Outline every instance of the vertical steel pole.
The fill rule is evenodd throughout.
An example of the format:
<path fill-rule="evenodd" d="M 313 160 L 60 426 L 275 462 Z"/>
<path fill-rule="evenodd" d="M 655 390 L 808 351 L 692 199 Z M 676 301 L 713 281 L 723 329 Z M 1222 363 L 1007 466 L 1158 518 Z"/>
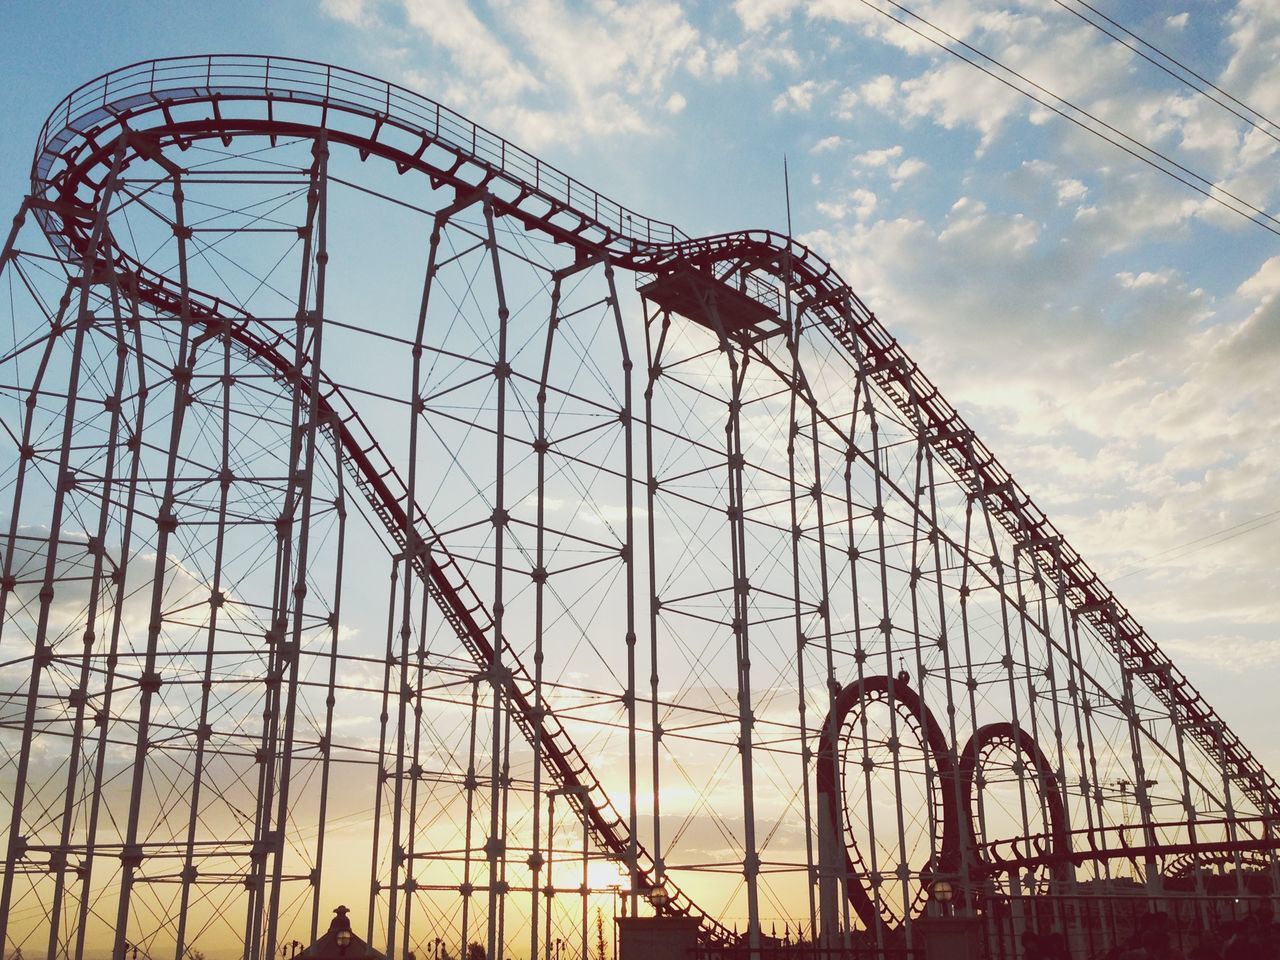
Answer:
<path fill-rule="evenodd" d="M 340 422 L 337 414 L 331 412 L 328 429 L 334 442 L 333 472 L 336 486 L 337 537 L 333 603 L 329 616 L 330 641 L 324 728 L 321 745 L 321 780 L 319 792 L 318 829 L 313 877 L 312 911 L 309 938 L 313 944 L 317 939 L 320 914 L 327 818 L 333 747 L 333 730 L 342 605 L 342 592 L 346 537 L 346 505 L 343 464 L 343 453 L 339 439 Z"/>
<path fill-rule="evenodd" d="M 418 832 L 417 812 L 419 783 L 423 780 L 425 771 L 422 764 L 423 694 L 426 670 L 426 650 L 430 594 L 424 585 L 419 601 L 418 640 L 414 651 L 415 667 L 414 682 L 402 691 L 402 699 L 412 699 L 413 737 L 410 756 L 412 761 L 408 769 L 409 790 L 403 859 L 405 866 L 405 875 L 402 887 L 404 895 L 404 912 L 401 956 L 407 959 L 411 951 L 411 939 L 413 896 L 421 887 L 414 874 L 417 851 L 416 844 Z M 429 546 L 425 556 L 420 556 L 421 568 L 425 571 L 432 569 L 433 563 Z"/>
<path fill-rule="evenodd" d="M 198 877 L 198 869 L 195 863 L 196 839 L 202 790 L 204 785 L 207 744 L 212 734 L 208 719 L 213 690 L 215 650 L 220 611 L 225 601 L 222 578 L 225 555 L 229 494 L 234 479 L 231 467 L 231 396 L 232 388 L 230 319 L 215 326 L 218 333 L 210 332 L 198 338 L 193 347 L 193 356 L 204 336 L 211 335 L 222 341 L 221 422 L 219 446 L 218 502 L 213 567 L 208 600 L 209 608 L 197 727 L 195 731 L 196 751 L 193 766 L 187 833 L 174 960 L 183 960 L 187 948 L 186 934 L 191 895 Z"/>
<path fill-rule="evenodd" d="M 305 300 L 300 302 L 295 334 L 301 357 L 308 328 L 310 332 L 310 381 L 306 422 L 296 424 L 295 447 L 301 460 L 300 520 L 291 600 L 293 607 L 290 639 L 282 643 L 280 671 L 288 675 L 284 714 L 284 731 L 281 747 L 281 769 L 272 842 L 273 865 L 268 913 L 265 958 L 273 958 L 276 950 L 285 852 L 285 836 L 290 807 L 300 663 L 310 557 L 310 539 L 314 499 L 317 436 L 319 432 L 322 379 L 322 349 L 325 308 L 325 286 L 328 260 L 327 233 L 328 140 L 323 131 L 314 146 L 315 166 L 315 275 L 310 309 Z M 297 371 L 300 386 L 304 374 L 304 367 L 300 364 Z M 291 461 L 291 470 L 299 470 L 296 459 Z"/>
<path fill-rule="evenodd" d="M 932 491 L 925 483 L 926 474 L 925 455 L 927 444 L 920 425 L 923 421 L 919 395 L 909 383 L 909 394 L 912 407 L 911 424 L 916 427 L 913 480 L 911 492 L 911 558 L 908 579 L 911 613 L 911 629 L 915 677 L 921 704 L 928 710 L 930 688 L 923 655 L 924 640 L 921 630 L 921 604 L 919 583 L 925 576 L 921 547 L 922 540 L 936 547 L 936 530 L 921 531 L 921 521 L 929 519 L 921 503 L 921 496 Z M 933 756 L 927 732 L 921 737 L 924 766 L 924 779 L 929 838 L 930 866 L 936 872 L 942 867 L 938 842 L 944 819 L 934 799 L 939 758 Z M 947 801 L 942 798 L 943 810 Z"/>
<path fill-rule="evenodd" d="M 401 556 L 393 556 L 388 591 L 388 602 L 381 707 L 379 718 L 379 740 L 375 781 L 371 859 L 371 885 L 369 898 L 366 942 L 373 942 L 378 895 L 383 887 L 378 876 L 378 863 L 386 783 L 391 775 L 388 769 L 387 746 L 391 688 L 395 646 L 395 625 L 398 602 Z M 393 858 L 388 882 L 393 884 L 395 867 Z M 393 833 L 392 846 L 397 842 Z"/>
<path fill-rule="evenodd" d="M 153 574 L 146 648 L 139 684 L 141 691 L 129 805 L 121 854 L 122 867 L 113 952 L 113 957 L 122 958 L 129 923 L 131 899 L 137 871 L 145 857 L 138 836 L 145 766 L 149 745 L 151 710 L 162 681 L 156 669 L 159 641 L 163 624 L 162 615 L 168 543 L 177 526 L 175 492 L 182 427 L 189 394 L 193 361 L 189 352 L 191 324 L 186 245 L 190 232 L 184 222 L 184 199 L 180 176 L 173 172 L 173 196 L 175 209 L 174 232 L 177 240 L 181 306 L 179 319 L 181 326 L 177 365 L 173 370 L 173 404 L 162 501 L 157 519 L 156 563 Z M 122 143 L 118 157 L 122 158 L 124 148 Z"/>
<path fill-rule="evenodd" d="M 502 277 L 500 249 L 496 234 L 492 201 L 487 195 L 484 200 L 485 242 L 490 254 L 497 302 L 498 338 L 498 357 L 493 373 L 497 382 L 496 397 L 495 505 L 491 520 L 494 530 L 494 594 L 493 615 L 494 625 L 493 658 L 489 677 L 493 696 L 491 749 L 490 820 L 486 849 L 489 882 L 488 886 L 487 949 L 488 957 L 499 958 L 503 946 L 498 941 L 500 917 L 504 903 L 505 881 L 501 880 L 506 852 L 505 824 L 503 818 L 501 771 L 503 749 L 505 668 L 503 664 L 504 617 L 505 613 L 504 577 L 506 529 L 509 517 L 506 507 L 506 421 L 508 385 L 511 369 L 508 359 L 508 326 L 509 314 Z"/>
<path fill-rule="evenodd" d="M 751 682 L 750 615 L 751 611 L 750 588 L 746 552 L 744 485 L 745 458 L 742 452 L 741 428 L 742 392 L 748 365 L 747 356 L 735 360 L 733 348 L 726 343 L 731 384 L 731 397 L 725 431 L 729 494 L 729 523 L 731 540 L 734 607 L 733 629 L 737 659 L 738 720 L 744 826 L 744 853 L 743 870 L 746 881 L 748 916 L 748 943 L 754 959 L 761 946 L 759 895 L 759 879 L 760 863 L 756 844 L 755 823 L 753 738 L 754 719 Z"/>
<path fill-rule="evenodd" d="M 1090 680 L 1084 670 L 1083 647 L 1080 636 L 1080 613 L 1073 611 L 1069 639 L 1073 646 L 1074 653 L 1073 660 L 1078 670 L 1085 741 L 1087 752 L 1087 772 L 1092 803 L 1086 806 L 1099 830 L 1105 828 L 1104 799 L 1098 766 L 1093 727 L 1093 705 L 1088 684 Z M 1115 914 L 1111 898 L 1105 898 L 1099 902 L 1103 945 L 1109 947 L 1114 939 Z M 1111 880 L 1111 869 L 1109 860 L 1104 860 L 1101 865 L 1102 879 Z"/>
<path fill-rule="evenodd" d="M 545 542 L 546 480 L 546 458 L 550 445 L 547 429 L 547 394 L 555 337 L 560 321 L 559 313 L 563 275 L 557 271 L 553 276 L 550 306 L 541 375 L 537 396 L 537 433 L 533 446 L 536 464 L 536 496 L 535 563 L 532 578 L 534 586 L 534 636 L 533 795 L 533 831 L 532 852 L 529 862 L 532 871 L 530 933 L 530 959 L 538 960 L 539 882 L 542 864 L 540 854 L 540 804 L 545 710 L 543 688 L 545 592 L 547 578 Z M 552 826 L 550 818 L 554 810 L 554 791 L 552 791 L 548 824 L 547 869 L 547 888 L 551 888 Z M 548 893 L 546 921 L 546 947 L 550 947 L 551 904 Z"/>
<path fill-rule="evenodd" d="M 554 852 L 555 802 L 557 790 L 548 790 L 548 807 L 545 866 L 546 864 L 545 905 L 545 913 L 544 960 L 552 960 L 552 916 L 555 892 L 553 866 Z M 535 792 L 534 803 L 539 799 Z M 531 955 L 531 960 L 536 960 L 536 955 Z"/>
<path fill-rule="evenodd" d="M 326 202 L 328 141 L 323 134 L 314 142 L 305 223 L 301 230 L 303 245 L 294 323 L 294 361 L 289 376 L 293 386 L 289 422 L 288 471 L 282 509 L 276 525 L 276 570 L 269 632 L 261 764 L 262 778 L 255 819 L 249 904 L 250 960 L 274 956 L 285 843 L 284 821 L 287 816 L 292 757 L 302 612 L 306 594 L 307 559 L 313 480 L 315 421 L 314 406 L 320 383 L 319 350 L 322 330 L 323 284 L 327 255 L 324 248 L 323 225 Z M 308 391 L 312 409 L 303 421 Z M 314 256 L 315 290 L 310 284 Z M 313 364 L 309 374 L 304 373 L 308 360 Z M 313 313 L 310 304 L 314 296 L 317 307 Z M 310 357 L 306 336 L 310 327 Z"/>
<path fill-rule="evenodd" d="M 818 927 L 818 906 L 814 888 L 821 883 L 825 897 L 823 905 L 824 930 L 833 923 L 835 915 L 835 860 L 830 856 L 821 856 L 823 877 L 819 880 L 814 854 L 814 830 L 810 767 L 812 758 L 807 716 L 808 694 L 805 666 L 806 651 L 810 641 L 802 617 L 800 567 L 800 545 L 803 535 L 797 503 L 801 495 L 796 478 L 796 442 L 800 434 L 798 407 L 802 391 L 810 403 L 799 358 L 799 339 L 805 311 L 795 309 L 790 290 L 790 246 L 789 242 L 786 262 L 787 284 L 784 298 L 788 356 L 790 361 L 788 381 L 788 496 L 791 530 L 791 577 L 796 654 L 797 708 L 800 744 L 802 806 L 804 822 L 807 901 L 810 928 L 816 931 Z M 815 411 L 810 407 L 814 485 L 809 492 L 816 502 L 818 543 L 822 580 L 818 611 L 823 623 L 824 648 L 829 650 L 831 643 L 829 613 L 830 594 L 827 579 L 825 533 L 822 509 L 821 466 L 818 449 Z M 824 811 L 820 810 L 820 846 L 832 844 L 826 833 L 833 832 Z"/>
<path fill-rule="evenodd" d="M 943 661 L 943 684 L 946 702 L 948 749 L 948 760 L 951 770 L 951 785 L 954 814 L 962 826 L 959 831 L 960 850 L 958 863 L 960 899 L 959 909 L 962 915 L 975 915 L 974 853 L 968 828 L 968 798 L 963 795 L 959 773 L 959 744 L 954 687 L 957 679 L 953 674 L 951 639 L 948 626 L 949 614 L 943 584 L 943 550 L 950 540 L 944 541 L 939 529 L 937 487 L 932 446 L 926 444 L 924 457 L 929 499 L 928 507 L 938 628 L 937 641 Z"/>
<path fill-rule="evenodd" d="M 1022 727 L 1019 711 L 1013 651 L 1009 609 L 1010 601 L 1006 573 L 1006 563 L 999 556 L 999 544 L 984 490 L 975 496 L 981 508 L 986 534 L 996 573 L 996 586 L 999 598 L 1001 634 L 1003 655 L 1000 663 L 1004 670 L 1008 700 L 1008 714 L 1013 730 L 1016 753 Z M 1009 872 L 1010 891 L 1013 901 L 1012 919 L 1015 937 L 1021 936 L 1024 924 L 1023 879 L 1016 869 Z M 1031 834 L 1029 809 L 1027 804 L 1025 764 L 1018 762 L 1015 769 L 1018 783 L 1018 794 L 1022 836 L 1028 838 Z M 1018 571 L 1015 565 L 1014 577 L 1018 578 Z M 970 448 L 969 454 L 973 460 L 973 452 Z M 979 786 L 979 795 L 985 791 Z"/>
<path fill-rule="evenodd" d="M 133 535 L 142 458 L 144 426 L 148 391 L 142 336 L 142 327 L 135 289 L 132 315 L 129 325 L 133 338 L 135 417 L 132 434 L 124 442 L 130 453 L 129 477 L 125 487 L 124 517 L 121 525 L 120 558 L 113 575 L 114 592 L 111 628 L 101 702 L 97 720 L 98 729 L 88 822 L 85 835 L 85 852 L 80 871 L 81 888 L 76 947 L 73 955 L 76 960 L 82 960 L 89 922 L 99 820 L 102 804 L 107 748 L 119 662 L 119 643 L 124 627 L 124 594 L 133 546 Z"/>
<path fill-rule="evenodd" d="M 655 883 L 662 883 L 665 872 L 664 852 L 662 842 L 660 757 L 663 732 L 660 713 L 658 617 L 659 610 L 655 511 L 659 486 L 654 455 L 654 391 L 661 374 L 663 353 L 671 323 L 669 311 L 661 311 L 661 328 L 655 345 L 652 336 L 653 316 L 645 302 L 645 340 L 648 372 L 644 393 L 645 413 L 645 460 L 648 586 L 649 607 L 651 763 L 653 830 L 653 855 L 655 866 Z"/>
<path fill-rule="evenodd" d="M 881 444 L 879 422 L 873 417 L 870 423 L 874 469 L 874 503 L 872 514 L 876 532 L 876 554 L 880 585 L 880 621 L 878 629 L 882 637 L 885 675 L 891 677 L 895 674 L 893 659 L 893 627 L 890 607 L 887 517 L 884 494 L 885 452 Z M 903 804 L 901 750 L 894 687 L 891 683 L 887 688 L 886 704 L 888 715 L 890 735 L 889 747 L 894 785 L 895 813 L 898 847 L 898 866 L 894 875 L 900 885 L 903 923 L 906 949 L 914 949 L 914 933 L 910 909 L 912 898 L 910 891 L 911 872 L 908 862 Z"/>
<path fill-rule="evenodd" d="M 623 404 L 619 415 L 623 425 L 624 450 L 624 475 L 625 543 L 622 552 L 626 581 L 625 641 L 627 664 L 627 686 L 624 698 L 627 712 L 629 801 L 628 806 L 628 866 L 630 881 L 631 916 L 638 916 L 640 876 L 638 858 L 638 768 L 636 678 L 636 637 L 634 486 L 633 396 L 632 381 L 633 367 L 616 286 L 613 265 L 605 262 L 605 275 L 609 292 L 609 303 L 614 317 L 621 356 L 623 384 Z"/>
<path fill-rule="evenodd" d="M 62 916 L 62 903 L 68 867 L 67 860 L 73 831 L 79 780 L 88 685 L 97 637 L 95 629 L 102 592 L 108 522 L 112 510 L 117 450 L 122 407 L 120 401 L 125 385 L 127 350 L 120 314 L 116 277 L 113 273 L 109 280 L 115 338 L 117 342 L 115 371 L 110 394 L 103 402 L 109 412 L 108 434 L 102 469 L 102 493 L 96 528 L 87 545 L 87 550 L 93 558 L 82 639 L 83 649 L 77 686 L 68 695 L 74 717 L 67 763 L 67 777 L 64 792 L 58 850 L 50 854 L 50 865 L 54 870 L 54 889 L 48 913 L 50 924 L 46 957 L 54 958 L 60 955 L 59 938 Z"/>
<path fill-rule="evenodd" d="M 442 231 L 448 220 L 448 210 L 437 213 L 433 220 L 428 247 L 428 254 L 412 348 L 411 399 L 409 408 L 408 459 L 404 508 L 405 521 L 401 603 L 397 687 L 397 714 L 391 837 L 391 869 L 387 921 L 387 952 L 389 960 L 393 960 L 396 941 L 401 870 L 412 871 L 412 864 L 406 861 L 406 846 L 402 838 L 404 807 L 405 746 L 408 699 L 415 699 L 415 718 L 421 713 L 420 688 L 416 693 L 409 683 L 409 647 L 412 631 L 414 566 L 424 564 L 423 570 L 431 568 L 429 558 L 423 555 L 430 549 L 416 530 L 420 424 L 426 407 L 422 377 L 422 357 L 428 312 L 437 269 L 437 257 Z M 408 916 L 405 920 L 404 951 L 408 949 Z M 405 891 L 407 912 L 411 891 Z M 425 635 L 419 638 L 420 647 L 425 644 Z M 416 751 L 412 766 L 417 766 Z"/>
<path fill-rule="evenodd" d="M 862 358 L 858 357 L 853 401 L 850 413 L 850 446 L 846 452 L 845 493 L 847 512 L 847 535 L 850 546 L 850 573 L 853 604 L 855 673 L 860 690 L 865 682 L 867 654 L 863 633 L 858 564 L 864 554 L 858 546 L 858 531 L 854 522 L 853 464 L 860 454 L 856 446 L 859 414 L 864 412 L 874 437 L 877 429 L 868 376 Z M 872 785 L 873 762 L 870 756 L 869 724 L 866 709 L 860 707 L 858 716 L 861 762 L 869 840 L 869 876 L 865 878 L 845 876 L 845 884 L 866 882 L 871 888 L 871 895 L 877 915 L 873 933 L 877 951 L 885 948 L 884 915 L 879 868 L 879 859 Z M 835 705 L 836 683 L 833 664 L 828 660 L 829 705 L 828 714 L 828 736 L 833 744 L 837 743 Z M 840 768 L 841 751 L 836 750 L 837 809 L 840 816 L 836 823 L 843 824 L 843 772 Z M 844 919 L 846 933 L 845 946 L 849 946 L 850 916 L 846 905 Z M 878 470 L 878 458 L 870 463 L 874 472 Z M 847 301 L 844 313 L 847 320 L 851 315 Z M 844 900 L 848 904 L 848 893 L 846 888 Z"/>
<path fill-rule="evenodd" d="M 50 331 L 45 337 L 44 349 L 26 394 L 22 433 L 4 555 L 3 576 L 0 580 L 0 629 L 4 625 L 8 607 L 8 599 L 16 584 L 13 569 L 29 465 L 36 459 L 33 441 L 34 418 L 54 349 L 61 337 L 62 323 L 69 308 L 74 281 L 69 281 Z M 20 827 L 26 776 L 23 758 L 28 757 L 34 744 L 35 733 L 32 724 L 24 718 L 16 779 L 11 805 L 11 819 L 0 900 L 4 907 L 0 914 L 0 953 L 5 949 L 13 883 L 25 853 L 16 842 Z M 32 676 L 35 692 L 29 691 L 29 700 L 38 694 L 40 663 L 33 657 Z"/>
<path fill-rule="evenodd" d="M 477 728 L 479 716 L 479 687 L 484 678 L 477 674 L 472 681 L 471 705 L 469 731 L 467 776 L 465 780 L 466 798 L 463 879 L 459 892 L 463 899 L 460 932 L 461 939 L 459 960 L 468 960 L 467 953 L 469 942 L 470 906 L 474 888 L 472 880 L 473 825 L 474 821 L 475 795 L 478 785 L 476 774 Z"/>

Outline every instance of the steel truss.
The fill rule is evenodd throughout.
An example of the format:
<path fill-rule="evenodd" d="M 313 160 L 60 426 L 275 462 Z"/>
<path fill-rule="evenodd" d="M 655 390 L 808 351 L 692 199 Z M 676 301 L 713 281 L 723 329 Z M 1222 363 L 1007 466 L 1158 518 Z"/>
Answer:
<path fill-rule="evenodd" d="M 0 593 L 0 740 L 6 864 L 0 894 L 0 945 L 33 956 L 232 954 L 261 959 L 316 934 L 333 897 L 367 896 L 365 937 L 393 956 L 458 956 L 476 939 L 494 956 L 586 956 L 596 908 L 636 912 L 659 883 L 670 895 L 661 910 L 698 917 L 708 947 L 761 949 L 781 925 L 830 946 L 912 947 L 931 883 L 952 880 L 963 912 L 1005 903 L 1038 916 L 1081 890 L 1135 876 L 1158 898 L 1164 873 L 1201 885 L 1209 864 L 1276 872 L 1278 787 L 828 264 L 794 240 L 761 230 L 696 240 L 620 206 L 429 99 L 364 75 L 288 58 L 205 57 L 139 63 L 84 85 L 55 110 L 38 140 L 31 187 L 0 256 L 10 332 L 2 353 L 7 521 Z"/>

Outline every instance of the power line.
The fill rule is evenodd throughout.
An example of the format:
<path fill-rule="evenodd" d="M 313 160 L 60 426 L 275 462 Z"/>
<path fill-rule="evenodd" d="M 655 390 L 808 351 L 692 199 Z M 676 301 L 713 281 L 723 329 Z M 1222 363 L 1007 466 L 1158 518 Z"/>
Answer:
<path fill-rule="evenodd" d="M 1280 236 L 1280 219 L 1243 199 L 1139 140 L 1127 134 L 1074 103 L 1058 95 L 968 43 L 949 33 L 895 0 L 885 0 L 889 5 L 940 34 L 948 40 L 1068 108 L 1064 109 L 970 58 L 963 53 L 894 15 L 870 0 L 859 0 L 862 4 L 1018 93 L 1157 170 L 1275 235 Z M 1086 117 L 1120 139 L 1114 138 L 1085 122 L 1069 111 Z M 1230 204 L 1224 197 L 1239 205 Z"/>
<path fill-rule="evenodd" d="M 1175 560 L 1185 555 L 1186 549 L 1212 541 L 1208 546 L 1218 546 L 1231 540 L 1262 529 L 1280 521 L 1280 508 L 1251 518 L 1172 547 L 1148 557 L 1137 566 L 1111 578 L 1112 582 L 1127 578 L 1150 569 L 1155 565 L 1155 561 L 1165 558 Z"/>
<path fill-rule="evenodd" d="M 1171 76 L 1274 140 L 1280 143 L 1280 136 L 1258 124 L 1255 120 L 1209 94 L 1209 90 L 1216 92 L 1271 127 L 1280 129 L 1280 125 L 1261 112 L 1240 100 L 1182 62 L 1146 40 L 1096 8 L 1084 0 L 1075 0 L 1078 4 L 1158 56 L 1206 86 L 1198 86 L 1185 76 L 1176 72 L 1095 21 L 1088 18 L 1077 9 L 1068 5 L 1062 0 L 1053 0 L 1060 6 Z"/>

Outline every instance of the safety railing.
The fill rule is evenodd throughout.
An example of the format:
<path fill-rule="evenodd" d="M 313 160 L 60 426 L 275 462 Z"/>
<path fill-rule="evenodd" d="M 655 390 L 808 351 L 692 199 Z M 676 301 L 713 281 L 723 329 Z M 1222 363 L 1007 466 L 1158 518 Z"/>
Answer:
<path fill-rule="evenodd" d="M 610 232 L 638 244 L 666 244 L 688 238 L 672 224 L 644 216 L 603 195 L 514 144 L 435 101 L 406 88 L 356 71 L 297 58 L 244 55 L 208 55 L 196 57 L 178 57 L 142 62 L 111 71 L 80 86 L 55 107 L 39 132 L 32 172 L 33 186 L 37 188 L 71 137 L 148 104 L 199 99 L 259 99 L 320 105 L 378 119 L 462 153 L 498 175 L 587 217 Z"/>

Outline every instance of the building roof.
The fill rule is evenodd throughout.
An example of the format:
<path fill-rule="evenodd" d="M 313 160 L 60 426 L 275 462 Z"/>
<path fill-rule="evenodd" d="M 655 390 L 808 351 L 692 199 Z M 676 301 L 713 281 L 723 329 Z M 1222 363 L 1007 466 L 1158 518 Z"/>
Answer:
<path fill-rule="evenodd" d="M 297 954 L 295 960 L 385 960 L 385 956 L 360 939 L 352 930 L 347 907 L 340 906 L 334 910 L 335 916 L 325 934 L 308 947 Z"/>

